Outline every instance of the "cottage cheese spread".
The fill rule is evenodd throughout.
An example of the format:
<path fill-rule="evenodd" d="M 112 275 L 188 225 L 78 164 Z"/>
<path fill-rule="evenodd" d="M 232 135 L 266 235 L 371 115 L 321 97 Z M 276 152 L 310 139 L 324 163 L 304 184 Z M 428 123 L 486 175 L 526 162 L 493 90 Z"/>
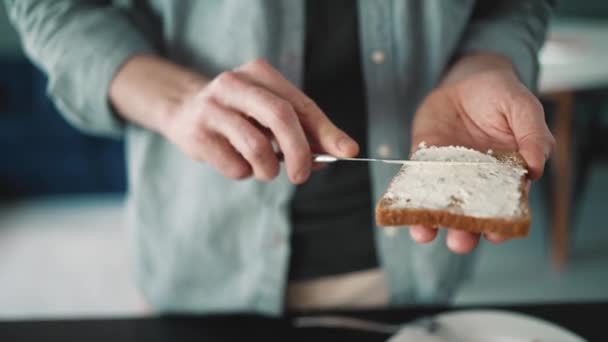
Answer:
<path fill-rule="evenodd" d="M 522 166 L 499 161 L 492 155 L 492 151 L 485 153 L 463 147 L 452 146 L 438 147 L 428 147 L 421 143 L 419 150 L 412 155 L 412 160 L 429 161 L 480 162 L 480 165 L 439 163 L 425 163 L 410 165 L 403 165 L 398 174 L 388 188 L 385 198 L 391 199 L 390 208 L 402 208 L 444 210 L 468 216 L 483 218 L 510 218 L 520 216 L 524 214 L 520 205 L 521 195 L 521 178 L 527 171 Z"/>

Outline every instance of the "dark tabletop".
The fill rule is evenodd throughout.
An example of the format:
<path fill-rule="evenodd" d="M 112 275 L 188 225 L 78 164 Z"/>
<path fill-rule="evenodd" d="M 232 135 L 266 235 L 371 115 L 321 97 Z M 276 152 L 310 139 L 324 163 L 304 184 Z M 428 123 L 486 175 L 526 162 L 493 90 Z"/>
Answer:
<path fill-rule="evenodd" d="M 293 316 L 275 318 L 251 315 L 216 315 L 212 316 L 173 316 L 142 318 L 32 321 L 4 322 L 0 323 L 0 342 L 19 341 L 83 341 L 124 342 L 143 341 L 147 342 L 166 341 L 276 341 L 385 341 L 389 335 L 341 329 L 325 328 L 296 328 L 291 324 Z M 572 303 L 507 306 L 493 306 L 461 307 L 457 309 L 501 309 L 525 313 L 560 325 L 591 341 L 600 341 L 607 340 L 600 335 L 606 330 L 603 326 L 608 309 L 607 303 Z M 336 314 L 390 323 L 403 323 L 416 318 L 444 312 L 450 309 L 443 307 L 419 307 L 370 311 L 326 312 L 316 314 Z"/>

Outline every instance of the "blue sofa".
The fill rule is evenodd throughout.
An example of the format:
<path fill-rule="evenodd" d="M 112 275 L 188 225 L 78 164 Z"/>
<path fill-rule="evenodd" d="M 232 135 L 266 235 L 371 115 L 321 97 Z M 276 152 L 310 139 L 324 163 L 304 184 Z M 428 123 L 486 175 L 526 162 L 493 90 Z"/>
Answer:
<path fill-rule="evenodd" d="M 23 57 L 0 58 L 0 198 L 7 198 L 53 194 L 100 192 L 123 192 L 125 188 L 125 168 L 123 147 L 120 141 L 83 135 L 67 124 L 45 94 L 46 80 L 43 74 Z"/>

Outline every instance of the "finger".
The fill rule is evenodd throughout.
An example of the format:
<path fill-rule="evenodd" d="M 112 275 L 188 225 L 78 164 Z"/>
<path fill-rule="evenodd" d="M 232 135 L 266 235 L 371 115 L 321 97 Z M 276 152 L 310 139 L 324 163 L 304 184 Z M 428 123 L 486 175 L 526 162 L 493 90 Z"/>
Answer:
<path fill-rule="evenodd" d="M 413 240 L 419 243 L 427 243 L 433 241 L 437 235 L 437 229 L 432 228 L 420 225 L 414 225 L 410 227 L 410 235 Z"/>
<path fill-rule="evenodd" d="M 544 166 L 552 151 L 555 144 L 555 141 L 546 123 L 543 107 L 537 99 L 531 94 L 527 94 L 514 104 L 511 123 L 511 128 L 518 144 L 518 150 L 528 165 L 529 174 L 529 178 L 533 180 L 540 178 L 544 170 Z"/>
<path fill-rule="evenodd" d="M 529 176 L 530 179 L 535 180 L 540 178 L 544 172 L 544 169 L 546 162 L 550 155 L 554 143 L 552 137 L 542 136 L 529 136 L 518 141 L 519 151 L 528 166 Z"/>
<path fill-rule="evenodd" d="M 323 151 L 329 154 L 341 157 L 353 157 L 359 154 L 359 144 L 346 133 L 335 126 L 330 120 L 318 107 L 311 99 L 310 102 L 301 102 L 295 107 L 299 114 L 300 120 L 305 131 L 311 140 L 317 143 Z"/>
<path fill-rule="evenodd" d="M 458 254 L 464 254 L 469 252 L 473 250 L 476 246 L 479 240 L 479 234 L 472 233 L 464 231 L 449 229 L 447 235 L 447 245 L 449 249 Z"/>
<path fill-rule="evenodd" d="M 200 152 L 201 154 L 201 158 L 224 176 L 224 177 L 232 179 L 242 179 L 248 177 L 252 174 L 252 170 L 249 164 L 233 147 L 226 139 L 218 134 L 216 134 L 209 132 L 208 137 L 201 146 Z"/>
<path fill-rule="evenodd" d="M 498 244 L 506 241 L 510 239 L 506 237 L 505 236 L 494 233 L 485 233 L 484 235 L 486 239 L 492 243 Z"/>
<path fill-rule="evenodd" d="M 354 140 L 343 131 L 336 127 L 331 121 L 313 101 L 294 85 L 282 76 L 278 71 L 265 61 L 261 60 L 257 60 L 237 69 L 237 71 L 249 77 L 255 82 L 261 85 L 290 102 L 297 113 L 303 128 L 309 138 L 314 142 L 319 144 L 322 148 L 324 152 L 338 156 L 345 157 L 351 157 L 357 155 L 359 151 L 359 146 Z"/>
<path fill-rule="evenodd" d="M 240 114 L 225 108 L 221 108 L 219 113 L 214 116 L 214 120 L 209 123 L 209 127 L 226 138 L 234 148 L 238 151 L 251 167 L 256 179 L 264 181 L 268 181 L 273 179 L 279 174 L 279 163 L 268 138 Z"/>
<path fill-rule="evenodd" d="M 285 163 L 290 180 L 297 184 L 302 183 L 309 177 L 312 159 L 309 145 L 302 127 L 293 107 L 286 101 L 263 88 L 252 84 L 242 79 L 234 73 L 225 73 L 217 77 L 215 95 L 221 104 L 253 118 L 263 126 L 269 128 L 276 139 L 285 159 Z"/>

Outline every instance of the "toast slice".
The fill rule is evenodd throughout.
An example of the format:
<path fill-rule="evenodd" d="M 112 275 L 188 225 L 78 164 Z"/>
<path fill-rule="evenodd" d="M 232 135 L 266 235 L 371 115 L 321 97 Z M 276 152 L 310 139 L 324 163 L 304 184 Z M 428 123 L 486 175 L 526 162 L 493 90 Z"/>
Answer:
<path fill-rule="evenodd" d="M 528 234 L 531 218 L 526 187 L 527 164 L 518 152 L 482 152 L 458 146 L 426 147 L 423 142 L 417 151 L 411 155 L 411 160 L 432 161 L 444 161 L 456 163 L 422 163 L 418 165 L 403 165 L 378 203 L 376 209 L 376 222 L 379 227 L 396 226 L 423 225 L 433 227 L 444 227 L 479 233 L 491 232 L 507 237 L 522 237 Z M 476 165 L 458 162 L 484 162 Z"/>

